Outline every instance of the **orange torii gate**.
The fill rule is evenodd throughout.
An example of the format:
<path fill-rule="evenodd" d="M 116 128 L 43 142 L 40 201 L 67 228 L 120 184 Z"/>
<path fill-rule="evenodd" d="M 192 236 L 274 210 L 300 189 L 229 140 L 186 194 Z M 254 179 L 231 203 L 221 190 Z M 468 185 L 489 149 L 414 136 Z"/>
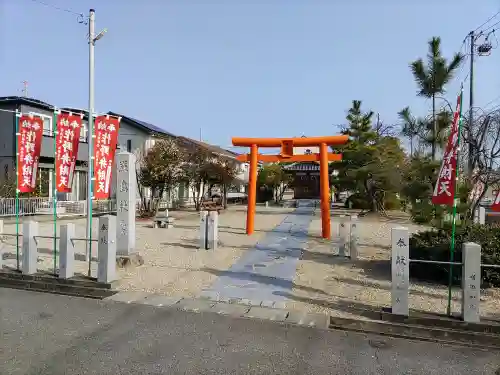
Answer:
<path fill-rule="evenodd" d="M 246 229 L 246 234 L 251 235 L 254 231 L 254 225 L 257 185 L 257 167 L 258 161 L 267 162 L 297 162 L 320 161 L 320 183 L 321 205 L 322 227 L 322 238 L 331 238 L 330 225 L 329 182 L 328 161 L 342 161 L 342 154 L 328 153 L 328 146 L 342 145 L 348 142 L 349 138 L 346 134 L 338 136 L 312 137 L 290 138 L 242 138 L 236 137 L 232 138 L 232 146 L 250 147 L 250 154 L 238 155 L 237 160 L 250 163 L 248 197 L 248 203 Z M 294 147 L 319 147 L 321 153 L 317 154 L 294 155 Z M 266 155 L 258 154 L 258 147 L 275 148 L 280 146 L 281 150 L 280 155 Z"/>

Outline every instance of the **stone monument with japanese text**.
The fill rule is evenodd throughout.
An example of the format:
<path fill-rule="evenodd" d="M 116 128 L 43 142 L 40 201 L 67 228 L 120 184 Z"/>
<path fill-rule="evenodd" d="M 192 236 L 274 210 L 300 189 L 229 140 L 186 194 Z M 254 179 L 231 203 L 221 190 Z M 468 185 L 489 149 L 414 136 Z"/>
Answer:
<path fill-rule="evenodd" d="M 117 184 L 116 191 L 117 213 L 117 224 L 116 228 L 117 234 L 117 260 L 122 259 L 121 263 L 135 263 L 138 257 L 136 246 L 136 169 L 135 156 L 128 152 L 119 152 L 116 156 L 116 180 Z"/>
<path fill-rule="evenodd" d="M 392 313 L 398 315 L 409 316 L 409 266 L 410 262 L 409 255 L 409 233 L 407 228 L 401 227 L 391 229 L 392 255 L 391 265 L 392 273 L 392 289 L 391 293 L 392 307 Z"/>

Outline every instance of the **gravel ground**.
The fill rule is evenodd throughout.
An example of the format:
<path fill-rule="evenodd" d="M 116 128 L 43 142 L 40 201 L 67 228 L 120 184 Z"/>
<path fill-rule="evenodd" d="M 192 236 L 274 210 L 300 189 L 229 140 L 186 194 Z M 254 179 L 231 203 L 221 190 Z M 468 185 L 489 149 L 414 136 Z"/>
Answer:
<path fill-rule="evenodd" d="M 292 293 L 287 307 L 293 309 L 305 309 L 311 311 L 323 311 L 339 317 L 358 317 L 357 309 L 385 306 L 389 307 L 391 303 L 390 236 L 391 228 L 403 226 L 408 228 L 412 233 L 426 228 L 411 223 L 403 217 L 388 220 L 370 217 L 361 218 L 358 225 L 359 245 L 359 256 L 356 262 L 338 256 L 338 245 L 329 243 L 321 238 L 321 218 L 317 215 L 310 225 L 310 239 L 299 263 Z M 448 291 L 447 287 L 418 282 L 411 280 L 410 293 L 410 308 L 427 312 L 446 313 Z M 500 289 L 489 289 L 482 293 L 481 315 L 499 318 Z M 455 287 L 452 292 L 452 312 L 459 314 L 461 307 L 461 290 Z M 339 221 L 339 216 L 334 216 L 332 222 L 332 229 Z"/>
<path fill-rule="evenodd" d="M 118 290 L 142 291 L 172 296 L 195 297 L 199 295 L 202 289 L 209 287 L 220 274 L 227 269 L 249 248 L 254 247 L 260 237 L 280 223 L 292 209 L 278 208 L 258 208 L 255 220 L 255 233 L 252 237 L 245 234 L 246 214 L 246 206 L 233 206 L 222 212 L 219 218 L 219 248 L 215 251 L 198 250 L 199 236 L 199 214 L 193 211 L 172 211 L 171 214 L 176 220 L 173 228 L 166 229 L 152 228 L 152 221 L 137 221 L 136 230 L 136 245 L 145 262 L 142 267 L 132 267 L 118 270 L 119 281 Z M 38 238 L 39 256 L 39 270 L 53 271 L 53 239 Z M 76 242 L 75 251 L 80 260 L 76 262 L 76 273 L 87 274 L 88 264 L 84 261 L 85 253 L 85 242 Z M 15 237 L 9 237 L 5 239 L 7 258 L 3 263 L 15 267 Z M 53 222 L 39 222 L 39 233 L 51 237 L 54 232 Z M 85 237 L 85 219 L 73 220 L 75 224 L 76 237 Z M 15 233 L 15 224 L 6 224 L 3 229 L 7 233 Z M 93 220 L 93 237 L 98 238 L 98 220 Z M 94 260 L 92 264 L 92 276 L 97 277 L 97 264 Z M 97 257 L 97 243 L 93 244 L 93 256 Z M 68 221 L 59 221 L 56 234 L 59 235 L 59 225 Z"/>
<path fill-rule="evenodd" d="M 152 229 L 150 221 L 137 221 L 137 247 L 145 261 L 144 266 L 118 270 L 120 281 L 118 289 L 151 292 L 173 296 L 198 297 L 202 289 L 208 288 L 223 271 L 228 269 L 247 249 L 252 248 L 263 235 L 281 222 L 294 209 L 276 208 L 258 208 L 256 219 L 256 232 L 251 238 L 244 234 L 246 208 L 238 206 L 226 210 L 220 217 L 220 248 L 215 252 L 198 249 L 198 213 L 186 211 L 175 211 L 170 214 L 177 218 L 174 229 Z M 359 241 L 359 259 L 355 262 L 336 256 L 339 246 L 327 242 L 321 238 L 321 218 L 317 213 L 310 226 L 310 237 L 298 266 L 293 289 L 288 296 L 287 308 L 326 312 L 336 316 L 357 317 L 357 308 L 390 306 L 390 231 L 392 227 L 407 226 L 412 233 L 423 228 L 410 223 L 403 216 L 390 220 L 376 219 L 372 217 L 361 218 L 358 225 Z M 411 280 L 410 308 L 430 312 L 445 313 L 447 304 L 447 287 L 418 282 Z M 483 316 L 500 318 L 498 307 L 500 300 L 500 289 L 488 289 L 482 293 L 481 312 Z M 40 238 L 38 242 L 39 250 L 39 269 L 53 271 L 53 240 Z M 5 264 L 15 267 L 15 237 L 8 237 L 4 240 L 6 256 Z M 77 242 L 76 249 L 80 260 L 76 262 L 77 272 L 86 274 L 88 265 L 84 261 L 85 247 L 83 242 Z M 460 313 L 460 289 L 453 289 L 452 312 Z M 40 222 L 39 234 L 53 235 L 53 222 Z M 85 219 L 75 219 L 77 237 L 85 237 Z M 5 224 L 6 233 L 15 233 L 15 224 Z M 93 221 L 93 236 L 97 238 L 97 220 Z M 97 263 L 92 261 L 92 275 L 96 277 Z M 332 222 L 332 229 L 340 218 L 334 215 Z M 93 256 L 97 255 L 97 246 L 95 242 Z"/>

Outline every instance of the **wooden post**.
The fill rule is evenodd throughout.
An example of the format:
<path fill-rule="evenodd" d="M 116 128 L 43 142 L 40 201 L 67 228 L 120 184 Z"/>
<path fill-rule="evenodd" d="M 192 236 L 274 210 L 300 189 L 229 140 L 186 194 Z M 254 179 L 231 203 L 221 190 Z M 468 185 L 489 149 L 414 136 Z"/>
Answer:
<path fill-rule="evenodd" d="M 247 235 L 251 235 L 254 231 L 255 209 L 256 205 L 257 175 L 257 160 L 258 148 L 256 144 L 252 144 L 250 150 L 250 163 L 249 176 L 248 199 L 247 216 L 246 231 Z"/>
<path fill-rule="evenodd" d="M 320 185 L 321 205 L 322 227 L 322 237 L 328 240 L 331 236 L 330 227 L 330 217 L 329 194 L 329 185 L 328 162 L 328 152 L 326 143 L 320 143 Z"/>

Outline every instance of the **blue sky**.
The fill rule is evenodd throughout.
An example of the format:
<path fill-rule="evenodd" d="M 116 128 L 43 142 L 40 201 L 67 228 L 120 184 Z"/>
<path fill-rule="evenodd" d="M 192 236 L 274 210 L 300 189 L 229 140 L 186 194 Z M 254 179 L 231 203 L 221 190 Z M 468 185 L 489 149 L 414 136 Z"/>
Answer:
<path fill-rule="evenodd" d="M 408 66 L 409 62 L 426 54 L 428 39 L 435 35 L 442 37 L 444 54 L 449 57 L 459 49 L 466 34 L 500 10 L 500 0 L 350 0 L 254 0 L 197 1 L 185 0 L 43 0 L 49 4 L 87 14 L 89 8 L 96 8 L 96 31 L 108 27 L 108 33 L 96 45 L 96 110 L 120 112 L 152 123 L 176 134 L 198 138 L 201 129 L 204 141 L 228 147 L 232 136 L 291 136 L 336 134 L 337 126 L 344 123 L 345 113 L 353 99 L 363 100 L 363 108 L 374 110 L 385 123 L 396 123 L 398 110 L 408 105 L 418 114 L 426 114 L 431 103 L 415 96 L 416 88 Z M 88 104 L 88 46 L 86 42 L 87 27 L 77 23 L 76 16 L 30 0 L 0 0 L 0 40 L 1 96 L 21 95 L 22 80 L 29 81 L 29 95 L 56 105 L 86 108 Z M 475 71 L 476 105 L 500 106 L 500 47 L 488 57 L 478 58 Z M 447 98 L 452 102 L 467 71 L 466 66 L 448 90 Z"/>

